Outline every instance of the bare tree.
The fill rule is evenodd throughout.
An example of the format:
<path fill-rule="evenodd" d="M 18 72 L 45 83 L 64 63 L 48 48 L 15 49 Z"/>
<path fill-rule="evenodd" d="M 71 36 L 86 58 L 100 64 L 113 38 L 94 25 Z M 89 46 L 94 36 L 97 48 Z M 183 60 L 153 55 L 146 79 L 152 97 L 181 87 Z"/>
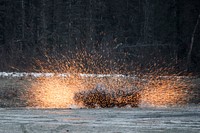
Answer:
<path fill-rule="evenodd" d="M 200 18 L 200 14 L 199 13 L 197 20 L 197 21 L 193 30 L 192 36 L 191 37 L 191 41 L 189 49 L 187 56 L 187 71 L 189 71 L 191 64 L 191 55 L 193 47 L 195 35 L 199 22 Z"/>

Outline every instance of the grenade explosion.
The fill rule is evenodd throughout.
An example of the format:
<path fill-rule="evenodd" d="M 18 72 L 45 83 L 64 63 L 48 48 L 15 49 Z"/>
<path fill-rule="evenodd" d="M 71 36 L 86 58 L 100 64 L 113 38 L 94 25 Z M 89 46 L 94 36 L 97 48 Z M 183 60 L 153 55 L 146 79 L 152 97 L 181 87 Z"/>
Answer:
<path fill-rule="evenodd" d="M 53 58 L 46 55 L 45 61 L 35 60 L 37 65 L 35 68 L 41 72 L 51 72 L 56 74 L 50 77 L 41 77 L 34 80 L 27 94 L 28 98 L 27 102 L 29 107 L 50 108 L 69 108 L 74 106 L 84 108 L 94 108 L 127 107 L 135 107 L 147 105 L 150 106 L 169 106 L 186 104 L 189 98 L 188 93 L 188 85 L 185 81 L 180 79 L 175 76 L 166 78 L 161 78 L 157 75 L 146 76 L 146 78 L 142 78 L 142 76 L 131 76 L 119 75 L 120 72 L 117 66 L 117 63 L 112 61 L 108 61 L 100 55 L 92 55 L 86 52 L 80 52 L 70 59 L 62 55 L 59 59 L 57 58 Z M 111 65 L 113 69 L 108 69 Z M 103 73 L 105 74 L 98 74 Z"/>

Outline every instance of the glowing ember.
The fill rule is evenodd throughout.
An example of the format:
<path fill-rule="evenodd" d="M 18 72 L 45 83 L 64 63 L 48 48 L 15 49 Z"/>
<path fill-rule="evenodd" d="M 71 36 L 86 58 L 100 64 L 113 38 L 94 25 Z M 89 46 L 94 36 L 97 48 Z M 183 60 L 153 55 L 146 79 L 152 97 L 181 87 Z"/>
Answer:
<path fill-rule="evenodd" d="M 187 94 L 187 85 L 182 81 L 173 80 L 167 79 L 161 79 L 163 80 L 155 79 L 157 80 L 152 80 L 148 83 L 145 86 L 142 92 L 141 93 L 141 97 L 142 103 L 145 104 L 152 106 L 163 106 L 178 105 L 186 103 L 189 97 Z"/>

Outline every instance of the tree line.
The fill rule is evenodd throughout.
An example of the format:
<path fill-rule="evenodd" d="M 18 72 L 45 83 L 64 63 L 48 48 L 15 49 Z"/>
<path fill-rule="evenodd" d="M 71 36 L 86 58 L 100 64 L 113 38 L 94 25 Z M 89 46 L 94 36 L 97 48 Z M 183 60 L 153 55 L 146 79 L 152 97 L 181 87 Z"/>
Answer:
<path fill-rule="evenodd" d="M 166 67 L 170 64 L 178 71 L 187 71 L 196 72 L 200 71 L 200 23 L 199 25 L 200 4 L 200 0 L 167 0 L 163 1 L 157 0 L 70 0 L 0 0 L 0 71 L 14 71 L 15 68 L 23 70 L 33 65 L 32 58 L 43 59 L 45 54 L 52 55 L 61 54 L 71 58 L 75 52 L 79 52 L 84 50 L 91 54 L 97 54 L 103 56 L 103 59 L 108 59 L 112 62 L 117 62 L 117 67 L 124 63 L 124 68 L 119 69 L 134 70 L 139 67 L 142 70 L 146 69 L 150 70 L 155 69 L 151 66 Z"/>

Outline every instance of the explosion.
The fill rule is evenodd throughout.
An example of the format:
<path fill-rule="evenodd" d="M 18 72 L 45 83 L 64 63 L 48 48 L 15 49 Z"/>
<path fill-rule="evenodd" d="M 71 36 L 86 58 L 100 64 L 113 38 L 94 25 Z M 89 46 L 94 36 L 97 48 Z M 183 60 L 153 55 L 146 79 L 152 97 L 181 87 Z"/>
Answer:
<path fill-rule="evenodd" d="M 71 59 L 69 57 L 61 56 L 61 58 L 55 57 L 56 58 L 45 55 L 46 59 L 45 61 L 35 60 L 38 68 L 43 72 L 62 73 L 68 73 L 69 75 L 62 76 L 44 77 L 36 78 L 28 92 L 28 106 L 34 107 L 49 108 L 68 108 L 73 105 L 81 106 L 96 107 L 97 104 L 100 107 L 112 107 L 116 106 L 121 107 L 128 105 L 132 107 L 136 107 L 140 104 L 141 105 L 147 104 L 153 106 L 164 106 L 182 104 L 187 103 L 189 97 L 187 92 L 188 88 L 187 83 L 180 80 L 171 78 L 165 79 L 157 78 L 156 74 L 151 77 L 146 78 L 126 76 L 117 74 L 111 74 L 116 72 L 116 70 L 112 71 L 106 67 L 113 64 L 106 65 L 107 60 L 100 55 L 93 55 L 86 52 L 81 52 L 75 56 Z M 104 91 L 100 91 L 94 88 L 100 83 L 106 88 Z M 107 75 L 96 74 L 98 73 L 106 73 Z M 86 73 L 85 76 L 81 76 L 81 73 Z M 114 64 L 113 68 L 117 68 Z M 93 73 L 88 75 L 87 73 Z M 79 105 L 80 102 L 83 105 Z"/>
<path fill-rule="evenodd" d="M 180 105 L 185 104 L 189 101 L 188 88 L 188 84 L 182 80 L 176 79 L 161 79 L 157 78 L 144 81 L 140 80 L 136 80 L 131 78 L 119 77 L 118 78 L 114 77 L 84 77 L 76 75 L 77 76 L 72 75 L 68 77 L 61 77 L 57 76 L 49 77 L 43 77 L 36 79 L 32 84 L 32 86 L 29 90 L 28 95 L 28 105 L 32 107 L 49 108 L 69 108 L 74 105 L 77 107 L 84 107 L 91 108 L 100 107 L 104 108 L 111 107 L 122 107 L 129 106 L 133 107 L 144 106 L 158 107 Z"/>

